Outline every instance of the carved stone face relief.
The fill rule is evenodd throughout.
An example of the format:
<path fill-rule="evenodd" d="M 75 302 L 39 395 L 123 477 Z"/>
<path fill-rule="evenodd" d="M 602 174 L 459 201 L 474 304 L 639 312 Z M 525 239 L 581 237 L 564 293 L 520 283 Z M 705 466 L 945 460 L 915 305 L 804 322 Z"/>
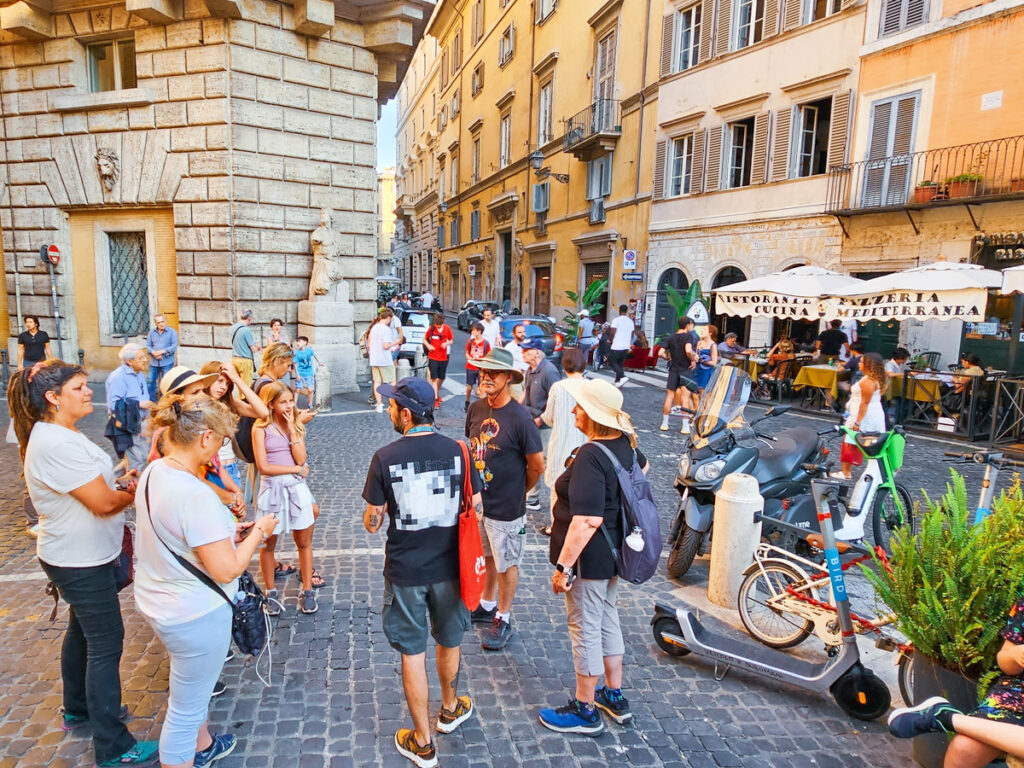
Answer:
<path fill-rule="evenodd" d="M 95 157 L 97 169 L 102 184 L 105 190 L 109 192 L 112 191 L 119 177 L 119 159 L 117 154 L 113 150 L 106 148 L 100 148 L 96 153 Z"/>

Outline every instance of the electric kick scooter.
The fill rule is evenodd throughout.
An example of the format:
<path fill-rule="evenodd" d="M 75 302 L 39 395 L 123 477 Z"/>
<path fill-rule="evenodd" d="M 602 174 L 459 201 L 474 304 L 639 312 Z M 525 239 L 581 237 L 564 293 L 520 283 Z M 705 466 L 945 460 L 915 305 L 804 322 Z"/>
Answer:
<path fill-rule="evenodd" d="M 978 505 L 973 523 L 977 525 L 990 514 L 1000 470 L 1009 467 L 1019 468 L 1024 467 L 1024 462 L 1009 459 L 1004 457 L 1003 452 L 980 450 L 972 452 L 945 452 L 944 456 L 959 460 L 952 463 L 974 463 L 985 466 L 985 473 Z"/>
<path fill-rule="evenodd" d="M 885 714 L 890 707 L 891 695 L 885 683 L 861 664 L 839 552 L 867 551 L 845 542 L 837 543 L 832 519 L 833 509 L 837 512 L 839 484 L 833 481 L 812 480 L 811 485 L 822 535 L 824 552 L 841 633 L 841 649 L 822 664 L 812 663 L 773 649 L 722 636 L 705 628 L 690 609 L 684 608 L 675 610 L 656 604 L 652 623 L 655 640 L 661 649 L 673 656 L 694 655 L 714 661 L 716 679 L 720 680 L 733 667 L 817 693 L 829 692 L 844 711 L 854 718 L 871 721 Z M 804 536 L 808 532 L 793 526 L 794 530 Z"/>

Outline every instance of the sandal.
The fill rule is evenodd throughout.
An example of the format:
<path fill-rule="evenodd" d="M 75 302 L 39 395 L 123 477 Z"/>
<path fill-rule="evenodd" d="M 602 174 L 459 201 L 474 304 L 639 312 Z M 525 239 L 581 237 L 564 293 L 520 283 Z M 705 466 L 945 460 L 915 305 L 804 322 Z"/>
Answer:
<path fill-rule="evenodd" d="M 323 588 L 326 584 L 326 582 L 315 567 L 312 572 L 311 581 L 311 586 L 315 589 Z"/>
<path fill-rule="evenodd" d="M 280 562 L 277 562 L 274 569 L 274 576 L 275 580 L 279 578 L 287 576 L 297 572 L 297 567 L 290 565 L 286 565 Z"/>

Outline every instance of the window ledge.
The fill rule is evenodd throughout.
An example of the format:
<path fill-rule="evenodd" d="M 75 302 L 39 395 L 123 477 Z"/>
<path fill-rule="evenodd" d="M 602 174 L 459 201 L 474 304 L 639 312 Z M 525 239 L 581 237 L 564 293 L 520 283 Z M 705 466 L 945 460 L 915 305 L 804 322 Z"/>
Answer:
<path fill-rule="evenodd" d="M 59 112 L 82 111 L 127 107 L 144 106 L 152 104 L 155 100 L 153 92 L 147 88 L 132 88 L 105 92 L 68 94 L 54 97 L 53 102 L 53 109 Z"/>

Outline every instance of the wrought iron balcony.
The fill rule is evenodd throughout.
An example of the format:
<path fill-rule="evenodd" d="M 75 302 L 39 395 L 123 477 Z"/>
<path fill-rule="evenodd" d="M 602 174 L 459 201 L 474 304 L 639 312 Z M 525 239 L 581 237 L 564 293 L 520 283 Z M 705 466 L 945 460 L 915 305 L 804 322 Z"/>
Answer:
<path fill-rule="evenodd" d="M 946 204 L 961 204 L 1024 197 L 1024 136 L 1014 136 L 982 142 L 898 155 L 830 167 L 828 177 L 826 212 L 838 215 L 854 215 L 881 211 L 917 209 Z"/>
<path fill-rule="evenodd" d="M 563 150 L 572 154 L 581 161 L 588 161 L 608 153 L 613 150 L 622 132 L 620 116 L 621 110 L 619 101 L 608 99 L 598 99 L 585 109 L 570 118 L 564 120 L 566 132 L 563 141 Z"/>

